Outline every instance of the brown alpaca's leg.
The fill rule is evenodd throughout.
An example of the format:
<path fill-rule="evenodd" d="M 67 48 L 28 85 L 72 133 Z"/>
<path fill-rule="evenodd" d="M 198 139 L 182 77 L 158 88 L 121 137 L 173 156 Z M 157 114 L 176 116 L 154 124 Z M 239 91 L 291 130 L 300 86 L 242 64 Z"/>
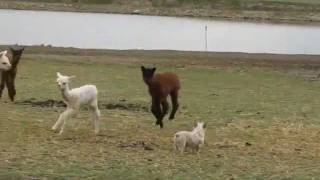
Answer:
<path fill-rule="evenodd" d="M 176 112 L 179 106 L 178 99 L 178 91 L 174 91 L 169 95 L 171 95 L 172 107 L 172 111 L 169 118 L 170 120 L 174 119 L 175 115 Z"/>
<path fill-rule="evenodd" d="M 5 86 L 5 82 L 7 77 L 5 76 L 7 76 L 5 72 L 2 72 L 1 80 L 0 87 L 0 97 L 2 97 L 3 90 Z"/>
<path fill-rule="evenodd" d="M 153 100 L 151 108 L 151 110 L 153 114 L 156 118 L 157 119 L 156 124 L 156 125 L 160 125 L 161 128 L 163 128 L 163 125 L 161 115 L 162 117 L 161 108 L 160 101 L 158 100 Z"/>
<path fill-rule="evenodd" d="M 14 98 L 16 94 L 15 83 L 14 85 L 15 81 L 15 74 L 10 74 L 7 76 L 6 83 L 6 84 L 8 91 L 9 96 L 11 101 L 14 101 Z"/>
<path fill-rule="evenodd" d="M 162 114 L 161 118 L 162 120 L 167 113 L 168 113 L 169 105 L 166 99 L 161 102 L 162 108 Z"/>

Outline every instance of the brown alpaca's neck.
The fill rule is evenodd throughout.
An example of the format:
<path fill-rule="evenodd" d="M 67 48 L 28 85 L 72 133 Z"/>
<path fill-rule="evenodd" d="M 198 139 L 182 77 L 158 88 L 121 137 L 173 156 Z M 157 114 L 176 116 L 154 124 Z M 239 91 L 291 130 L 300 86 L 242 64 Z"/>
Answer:
<path fill-rule="evenodd" d="M 17 66 L 20 60 L 21 56 L 21 54 L 19 55 L 13 56 L 12 63 L 11 61 L 12 65 L 12 68 L 16 69 Z"/>
<path fill-rule="evenodd" d="M 13 52 L 12 50 L 8 52 L 11 52 L 9 53 L 8 54 L 8 55 L 10 62 L 12 66 L 11 69 L 16 69 L 21 57 L 22 53 L 23 52 Z"/>
<path fill-rule="evenodd" d="M 154 83 L 153 78 L 145 78 L 144 81 L 149 87 L 153 85 Z"/>

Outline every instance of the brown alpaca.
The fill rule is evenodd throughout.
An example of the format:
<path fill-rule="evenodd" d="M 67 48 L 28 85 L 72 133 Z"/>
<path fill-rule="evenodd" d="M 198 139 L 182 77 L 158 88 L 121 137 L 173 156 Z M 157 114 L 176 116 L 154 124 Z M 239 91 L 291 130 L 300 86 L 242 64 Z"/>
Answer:
<path fill-rule="evenodd" d="M 14 98 L 16 94 L 15 83 L 15 79 L 17 72 L 17 66 L 21 57 L 24 47 L 14 46 L 13 46 L 9 48 L 8 53 L 7 55 L 9 59 L 12 66 L 11 67 L 8 71 L 2 71 L 1 74 L 0 93 L 0 97 L 2 96 L 3 90 L 5 86 L 7 87 L 9 96 L 11 101 L 14 101 Z"/>
<path fill-rule="evenodd" d="M 153 114 L 156 118 L 157 120 L 155 124 L 160 126 L 160 128 L 163 128 L 163 123 L 162 121 L 164 117 L 168 112 L 169 106 L 167 99 L 168 95 L 172 96 L 171 97 L 172 105 L 172 111 L 169 118 L 170 120 L 174 119 L 176 111 L 177 111 L 179 105 L 178 100 L 178 92 L 180 88 L 180 84 L 178 76 L 176 74 L 169 72 L 158 74 L 154 74 L 156 70 L 156 68 L 146 68 L 143 66 L 141 66 L 142 73 L 144 82 L 148 85 L 150 95 L 151 95 L 152 99 L 152 103 L 151 110 Z"/>

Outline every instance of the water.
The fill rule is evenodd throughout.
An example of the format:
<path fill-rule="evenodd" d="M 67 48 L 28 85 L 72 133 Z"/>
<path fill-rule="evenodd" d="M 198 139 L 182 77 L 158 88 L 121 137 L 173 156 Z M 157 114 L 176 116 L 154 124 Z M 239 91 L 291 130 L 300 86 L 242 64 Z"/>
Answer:
<path fill-rule="evenodd" d="M 207 35 L 208 45 L 208 51 L 232 52 L 267 53 L 290 54 L 320 54 L 320 26 L 277 24 L 255 23 L 210 20 L 190 18 L 126 15 L 87 13 L 56 12 L 38 11 L 4 10 L 0 10 L 0 22 L 2 22 L 0 30 L 0 44 L 17 44 L 32 45 L 49 44 L 54 46 L 86 48 L 109 49 L 136 49 L 157 50 L 162 49 L 193 51 L 205 51 L 205 26 L 208 27 Z"/>

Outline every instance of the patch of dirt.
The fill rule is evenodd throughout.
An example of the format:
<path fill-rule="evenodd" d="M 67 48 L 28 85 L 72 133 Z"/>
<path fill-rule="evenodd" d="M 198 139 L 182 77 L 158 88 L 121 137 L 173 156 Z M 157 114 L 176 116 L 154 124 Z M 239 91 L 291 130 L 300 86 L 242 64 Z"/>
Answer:
<path fill-rule="evenodd" d="M 43 107 L 41 108 L 50 107 L 66 107 L 66 104 L 62 101 L 58 101 L 51 99 L 46 100 L 42 101 L 38 101 L 35 99 L 32 98 L 27 100 L 15 102 L 15 104 L 22 105 L 31 105 L 33 107 Z"/>
<path fill-rule="evenodd" d="M 99 103 L 99 107 L 102 109 L 118 109 L 132 111 L 142 111 L 147 112 L 149 111 L 148 107 L 140 104 L 134 103 L 116 102 L 118 103 Z"/>
<path fill-rule="evenodd" d="M 159 146 L 158 145 L 151 142 L 146 142 L 142 140 L 140 140 L 136 141 L 127 143 L 129 142 L 120 142 L 120 145 L 119 143 L 118 147 L 123 148 L 142 148 L 142 149 L 151 151 L 154 150 L 155 146 Z"/>
<path fill-rule="evenodd" d="M 227 149 L 239 147 L 239 145 L 242 143 L 228 142 L 222 142 L 218 143 L 215 143 L 214 146 L 215 146 L 219 149 Z"/>
<path fill-rule="evenodd" d="M 113 102 L 109 103 L 99 102 L 99 108 L 102 109 L 116 109 L 132 111 L 141 111 L 148 112 L 149 110 L 150 109 L 146 106 L 142 104 L 133 103 L 129 103 L 124 100 L 120 100 L 117 102 Z M 60 107 L 66 107 L 66 105 L 63 101 L 59 101 L 51 99 L 45 100 L 38 100 L 33 98 L 22 101 L 19 101 L 15 102 L 15 104 L 20 105 L 24 105 L 28 106 L 45 108 Z"/>

